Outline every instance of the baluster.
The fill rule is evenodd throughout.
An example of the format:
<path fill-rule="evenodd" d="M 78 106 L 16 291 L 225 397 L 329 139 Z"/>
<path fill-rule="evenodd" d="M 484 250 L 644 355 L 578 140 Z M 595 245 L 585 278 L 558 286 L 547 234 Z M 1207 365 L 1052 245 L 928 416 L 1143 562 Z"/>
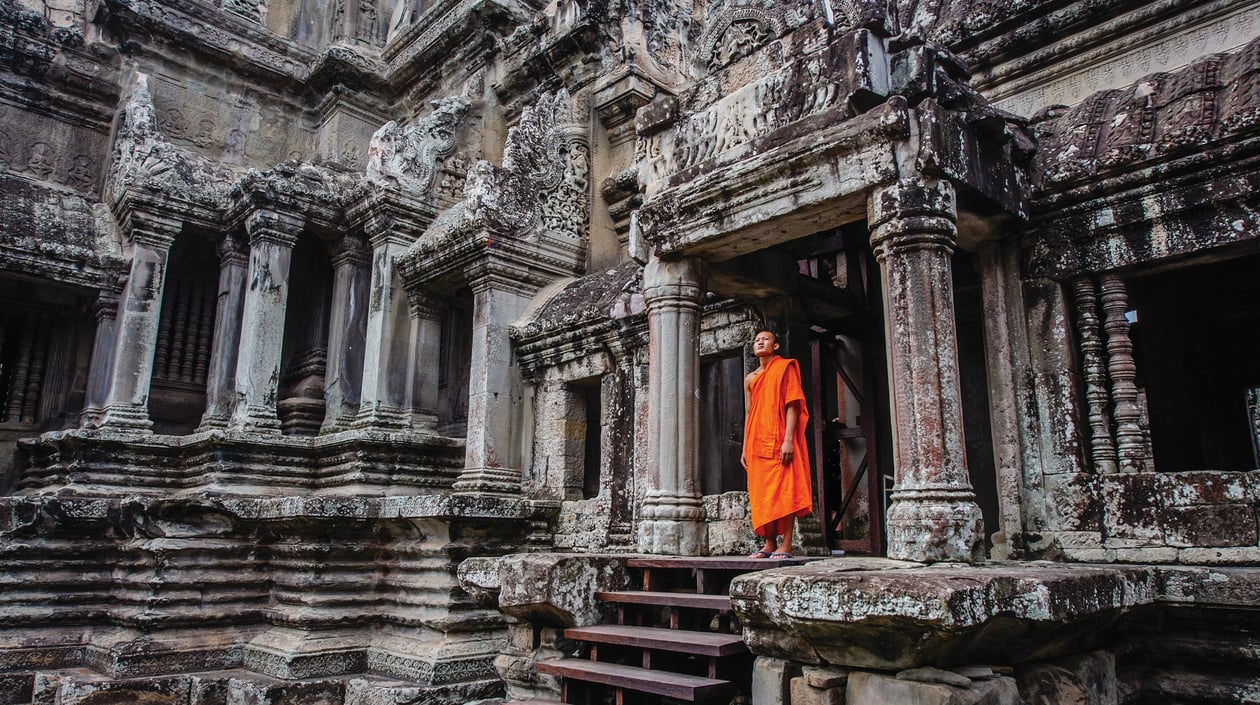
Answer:
<path fill-rule="evenodd" d="M 182 378 L 181 372 L 186 350 L 186 342 L 189 289 L 187 281 L 180 281 L 177 285 L 177 289 L 175 298 L 174 327 L 170 345 L 170 354 L 168 378 L 174 381 Z"/>
<path fill-rule="evenodd" d="M 43 381 L 51 330 L 47 324 L 47 317 L 42 314 L 38 314 L 33 332 L 34 342 L 32 346 L 32 353 L 26 387 L 22 402 L 21 421 L 25 423 L 34 423 Z"/>
<path fill-rule="evenodd" d="M 206 381 L 209 360 L 212 343 L 213 326 L 216 313 L 216 290 L 203 284 L 200 296 L 201 310 L 196 341 L 196 351 L 193 380 L 196 384 L 204 385 Z"/>
<path fill-rule="evenodd" d="M 193 383 L 197 349 L 197 337 L 200 329 L 201 303 L 203 284 L 198 278 L 189 283 L 185 299 L 185 308 L 187 312 L 187 320 L 182 349 L 182 354 L 180 372 L 180 380 L 187 383 Z"/>
<path fill-rule="evenodd" d="M 6 420 L 12 422 L 20 422 L 24 396 L 25 392 L 31 353 L 33 346 L 33 331 L 28 317 L 24 316 L 22 323 L 21 334 L 18 353 L 6 406 Z"/>
<path fill-rule="evenodd" d="M 1104 356 L 1104 347 L 1098 312 L 1098 298 L 1095 284 L 1089 277 L 1082 277 L 1072 283 L 1077 315 L 1077 325 L 1083 362 L 1089 424 L 1091 436 L 1091 456 L 1096 472 L 1101 473 L 1115 472 L 1117 468 L 1117 457 L 1112 434 L 1111 424 L 1107 412 L 1108 393 L 1107 388 L 1107 372 Z"/>
<path fill-rule="evenodd" d="M 161 308 L 159 320 L 158 333 L 154 354 L 153 379 L 169 379 L 170 364 L 169 360 L 171 332 L 173 312 L 177 291 L 177 282 L 170 282 L 175 285 L 161 301 Z"/>
<path fill-rule="evenodd" d="M 1101 293 L 1104 318 L 1104 329 L 1107 335 L 1106 346 L 1108 357 L 1107 369 L 1112 381 L 1113 414 L 1116 427 L 1116 444 L 1120 469 L 1134 472 L 1143 470 L 1145 466 L 1145 444 L 1138 406 L 1138 390 L 1136 384 L 1136 366 L 1133 356 L 1133 345 L 1128 333 L 1129 323 L 1125 317 L 1128 307 L 1127 288 L 1123 279 L 1113 274 L 1101 276 Z"/>

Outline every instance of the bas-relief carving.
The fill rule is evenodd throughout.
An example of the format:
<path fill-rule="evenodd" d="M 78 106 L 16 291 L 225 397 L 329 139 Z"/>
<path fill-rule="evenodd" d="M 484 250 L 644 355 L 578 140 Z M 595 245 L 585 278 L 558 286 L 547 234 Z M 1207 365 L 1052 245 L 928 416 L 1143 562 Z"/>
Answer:
<path fill-rule="evenodd" d="M 267 16 L 268 6 L 268 0 L 223 0 L 221 7 L 225 10 L 229 11 L 256 22 L 260 24 L 265 24 Z"/>
<path fill-rule="evenodd" d="M 1210 55 L 1177 72 L 1150 75 L 1130 86 L 1099 92 L 1084 99 L 1072 108 L 1048 113 L 1050 120 L 1040 127 L 1040 147 L 1038 159 L 1044 179 L 1049 183 L 1069 182 L 1105 170 L 1134 164 L 1159 155 L 1191 149 L 1223 136 L 1237 134 L 1260 125 L 1260 99 L 1254 92 L 1260 81 L 1260 38 L 1235 54 Z"/>
<path fill-rule="evenodd" d="M 27 175 L 38 180 L 60 184 L 85 193 L 92 193 L 99 180 L 103 137 L 38 115 L 5 107 L 0 108 L 0 152 L 0 169 Z"/>
<path fill-rule="evenodd" d="M 1141 43 L 1135 48 L 1124 53 L 1099 56 L 1087 63 L 1085 68 L 1063 77 L 1039 81 L 1032 87 L 1012 95 L 996 97 L 993 101 L 997 107 L 1024 116 L 1030 116 L 1052 105 L 1074 105 L 1098 91 L 1129 84 L 1155 73 L 1173 71 L 1186 66 L 1199 57 L 1212 52 L 1228 52 L 1251 41 L 1260 27 L 1260 7 L 1253 7 L 1197 26 L 1186 28 L 1175 34 L 1149 43 Z M 1133 46 L 1128 41 L 1123 46 Z"/>

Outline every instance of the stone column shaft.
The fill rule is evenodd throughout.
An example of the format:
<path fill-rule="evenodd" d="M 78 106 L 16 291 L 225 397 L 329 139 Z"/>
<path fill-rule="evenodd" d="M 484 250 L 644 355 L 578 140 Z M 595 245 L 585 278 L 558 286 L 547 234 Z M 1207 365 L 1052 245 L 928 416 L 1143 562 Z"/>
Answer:
<path fill-rule="evenodd" d="M 402 429 L 408 425 L 406 366 L 410 341 L 410 321 L 406 306 L 405 294 L 394 259 L 406 251 L 408 244 L 401 238 L 387 233 L 372 238 L 372 263 L 370 293 L 365 334 L 365 354 L 361 390 L 361 401 L 355 426 Z"/>
<path fill-rule="evenodd" d="M 983 560 L 983 522 L 967 472 L 963 434 L 950 257 L 956 242 L 954 189 L 948 182 L 911 182 L 877 189 L 870 197 L 868 218 L 872 245 L 883 275 L 891 408 L 893 413 L 895 487 L 887 517 L 888 557 L 927 562 Z"/>
<path fill-rule="evenodd" d="M 656 471 L 645 494 L 639 529 L 639 549 L 644 552 L 677 555 L 702 555 L 707 552 L 707 529 L 699 489 L 699 405 L 698 392 L 700 380 L 699 335 L 706 263 L 697 257 L 677 260 L 650 260 L 644 270 L 644 295 L 647 308 L 649 330 L 648 435 L 650 462 L 655 461 Z"/>
<path fill-rule="evenodd" d="M 278 432 L 280 425 L 277 413 L 278 391 L 292 252 L 302 225 L 300 218 L 271 211 L 256 211 L 246 218 L 246 227 L 250 242 L 249 277 L 241 320 L 241 337 L 236 375 L 236 401 L 230 425 L 233 429 Z"/>
<path fill-rule="evenodd" d="M 438 364 L 441 346 L 441 321 L 443 306 L 439 298 L 409 293 L 411 320 L 411 343 L 408 361 L 408 405 L 411 411 L 413 430 L 436 431 L 439 397 L 439 385 Z"/>
<path fill-rule="evenodd" d="M 219 245 L 220 265 L 214 332 L 206 382 L 206 406 L 201 423 L 201 429 L 226 427 L 231 417 L 235 396 L 235 381 L 241 337 L 241 326 L 249 269 L 249 254 L 245 243 L 239 235 L 228 233 Z"/>
<path fill-rule="evenodd" d="M 83 427 L 89 427 L 98 424 L 108 401 L 113 372 L 117 341 L 117 320 L 121 291 L 114 286 L 119 282 L 111 281 L 109 285 L 104 286 L 100 291 L 94 306 L 94 312 L 97 322 L 86 388 L 85 408 L 81 420 Z"/>
<path fill-rule="evenodd" d="M 160 320 L 160 313 L 170 248 L 180 227 L 177 222 L 133 214 L 130 235 L 133 242 L 132 263 L 128 280 L 120 299 L 116 324 L 115 349 L 107 399 L 100 426 L 122 430 L 149 431 L 152 425 L 148 415 L 148 401 Z"/>
<path fill-rule="evenodd" d="M 483 261 L 474 266 L 466 273 L 474 291 L 474 301 L 465 468 L 454 485 L 456 491 L 503 493 L 519 492 L 521 482 L 524 385 L 512 349 L 508 328 L 525 312 L 535 290 L 521 281 L 516 273 Z"/>
<path fill-rule="evenodd" d="M 363 376 L 370 279 L 370 256 L 363 241 L 357 237 L 345 236 L 332 258 L 334 272 L 332 308 L 330 317 L 325 376 L 325 395 L 326 411 L 322 431 L 327 432 L 347 427 L 353 420 L 359 409 Z"/>

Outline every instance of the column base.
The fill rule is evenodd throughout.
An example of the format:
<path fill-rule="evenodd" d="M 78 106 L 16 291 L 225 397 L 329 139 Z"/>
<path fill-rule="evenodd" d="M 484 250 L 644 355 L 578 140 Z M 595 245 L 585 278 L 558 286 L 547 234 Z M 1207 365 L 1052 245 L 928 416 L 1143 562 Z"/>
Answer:
<path fill-rule="evenodd" d="M 493 467 L 465 468 L 452 486 L 456 492 L 482 494 L 519 494 L 521 487 L 521 471 L 509 468 Z"/>
<path fill-rule="evenodd" d="M 401 408 L 378 403 L 371 405 L 365 405 L 361 407 L 358 414 L 354 419 L 351 427 L 357 429 L 373 428 L 387 430 L 404 430 L 408 428 L 411 416 Z"/>
<path fill-rule="evenodd" d="M 974 492 L 968 490 L 923 489 L 894 491 L 887 516 L 888 558 L 928 563 L 939 562 L 961 562 L 980 563 L 984 561 L 984 532 L 982 516 Z"/>
<path fill-rule="evenodd" d="M 654 496 L 650 494 L 645 498 L 638 533 L 639 551 L 650 554 L 692 556 L 708 555 L 708 531 L 704 510 L 699 498 L 687 496 Z"/>
<path fill-rule="evenodd" d="M 146 407 L 131 405 L 108 405 L 97 418 L 96 427 L 102 429 L 123 431 L 139 433 L 151 433 L 153 424 L 148 415 Z"/>
<path fill-rule="evenodd" d="M 222 430 L 229 427 L 230 418 L 223 415 L 215 414 L 213 415 L 204 415 L 195 432 L 202 432 L 214 430 Z"/>
<path fill-rule="evenodd" d="M 233 416 L 228 427 L 233 430 L 269 434 L 280 434 L 281 426 L 276 409 L 264 406 L 249 405 L 242 410 L 238 410 Z"/>

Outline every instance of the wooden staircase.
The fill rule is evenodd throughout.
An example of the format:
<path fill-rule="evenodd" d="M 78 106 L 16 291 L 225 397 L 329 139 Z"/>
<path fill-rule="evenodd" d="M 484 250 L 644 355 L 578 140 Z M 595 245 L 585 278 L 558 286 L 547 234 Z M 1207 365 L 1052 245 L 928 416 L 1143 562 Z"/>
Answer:
<path fill-rule="evenodd" d="M 746 572 L 802 563 L 810 559 L 798 558 L 780 560 L 721 557 L 664 557 L 630 559 L 627 566 L 641 577 L 639 590 L 595 593 L 595 599 L 616 606 L 617 623 L 567 629 L 566 638 L 582 643 L 589 656 L 537 662 L 536 671 L 562 677 L 562 702 L 584 705 L 650 705 L 679 702 L 718 703 L 749 702 L 752 660 L 730 607 L 729 588 L 732 578 Z"/>

